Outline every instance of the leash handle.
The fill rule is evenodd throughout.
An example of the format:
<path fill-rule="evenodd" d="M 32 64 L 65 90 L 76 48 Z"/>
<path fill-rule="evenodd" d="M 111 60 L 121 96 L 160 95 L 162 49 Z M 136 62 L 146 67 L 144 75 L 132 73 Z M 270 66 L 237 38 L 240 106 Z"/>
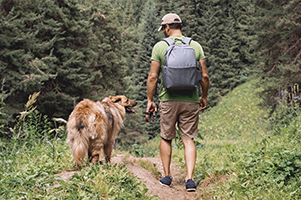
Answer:
<path fill-rule="evenodd" d="M 146 122 L 150 122 L 152 117 L 153 117 L 155 121 L 156 117 L 156 112 L 152 111 L 148 111 L 150 112 L 145 112 L 146 116 L 145 115 L 145 120 Z"/>

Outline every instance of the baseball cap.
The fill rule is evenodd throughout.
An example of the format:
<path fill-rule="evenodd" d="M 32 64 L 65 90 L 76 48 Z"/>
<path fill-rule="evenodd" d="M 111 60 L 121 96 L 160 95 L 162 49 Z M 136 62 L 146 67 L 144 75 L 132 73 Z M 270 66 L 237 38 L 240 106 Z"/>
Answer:
<path fill-rule="evenodd" d="M 160 28 L 159 27 L 158 31 L 162 30 L 163 26 L 162 28 L 162 25 L 169 24 L 178 23 L 182 23 L 181 19 L 180 18 L 177 14 L 172 13 L 168 13 L 170 14 L 165 14 L 167 15 L 163 16 Z"/>

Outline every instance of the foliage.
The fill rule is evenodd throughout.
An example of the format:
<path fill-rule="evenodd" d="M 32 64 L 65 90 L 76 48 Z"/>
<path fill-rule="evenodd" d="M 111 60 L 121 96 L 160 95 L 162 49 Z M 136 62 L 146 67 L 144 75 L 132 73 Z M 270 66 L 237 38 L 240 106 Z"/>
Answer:
<path fill-rule="evenodd" d="M 267 125 L 267 129 L 273 131 L 273 134 L 278 135 L 280 135 L 282 132 L 283 128 L 287 128 L 291 123 L 293 121 L 300 115 L 300 109 L 297 103 L 293 106 L 287 103 L 287 101 L 283 99 L 278 99 L 278 102 L 277 107 L 274 111 L 274 112 L 270 114 L 268 118 L 265 119 Z"/>
<path fill-rule="evenodd" d="M 137 121 L 137 117 L 139 116 L 126 116 L 126 119 L 124 123 L 125 125 L 125 127 L 120 130 L 118 134 L 118 138 L 116 142 L 115 140 L 115 146 L 117 149 L 128 150 L 135 144 L 142 144 L 148 141 L 148 137 L 145 133 L 144 135 L 143 132 L 140 127 L 140 125 Z"/>
<path fill-rule="evenodd" d="M 290 198 L 298 196 L 301 194 L 300 188 L 301 182 L 299 178 L 301 174 L 300 168 L 301 162 L 301 158 L 300 149 L 295 147 L 296 144 L 293 145 L 281 142 L 280 144 L 278 140 L 283 140 L 283 136 L 282 138 L 277 138 L 273 141 L 269 141 L 270 143 L 265 146 L 261 145 L 256 146 L 252 151 L 246 152 L 242 151 L 238 156 L 240 156 L 240 160 L 237 162 L 238 170 L 244 170 L 242 171 L 245 173 L 239 173 L 238 179 L 243 183 L 242 187 L 247 191 L 252 190 L 258 191 L 265 190 L 269 188 L 276 188 L 285 194 L 285 193 L 289 191 Z M 289 143 L 293 141 L 284 139 Z M 293 192 L 297 192 L 297 193 L 292 195 Z M 241 169 L 239 167 L 244 167 Z M 298 189 L 295 191 L 293 190 Z"/>
<path fill-rule="evenodd" d="M 0 136 L 5 135 L 6 135 L 5 126 L 7 121 L 5 117 L 5 113 L 2 112 L 4 103 L 1 101 L 0 102 Z"/>
<path fill-rule="evenodd" d="M 288 87 L 296 83 L 300 83 L 301 66 L 300 59 L 301 53 L 300 40 L 301 36 L 300 29 L 301 18 L 300 20 L 301 6 L 300 1 L 296 0 L 288 1 L 282 1 L 274 0 L 270 1 L 262 0 L 258 0 L 256 3 L 256 37 L 258 37 L 258 44 L 256 49 L 258 58 L 257 63 L 258 64 L 255 69 L 255 76 L 260 78 L 259 85 L 263 87 L 261 95 L 265 100 L 265 104 L 274 110 L 277 105 L 276 99 L 280 90 L 284 90 Z"/>
<path fill-rule="evenodd" d="M 191 37 L 202 45 L 206 58 L 206 64 L 210 79 L 210 86 L 208 100 L 209 106 L 215 106 L 222 98 L 224 96 L 240 84 L 246 82 L 248 75 L 248 69 L 254 62 L 254 58 L 251 57 L 253 47 L 253 43 L 248 38 L 252 35 L 251 26 L 252 24 L 251 17 L 253 10 L 251 1 L 227 1 L 223 0 L 209 1 L 200 1 L 189 1 L 184 5 L 188 8 L 184 10 L 183 15 L 184 20 L 186 20 L 186 25 L 183 29 L 183 33 Z"/>
<path fill-rule="evenodd" d="M 137 157 L 153 157 L 157 155 L 158 153 L 158 148 L 159 147 L 155 148 L 151 146 L 150 147 L 148 143 L 140 145 L 136 144 L 132 145 L 131 149 L 129 151 L 131 154 Z"/>
<path fill-rule="evenodd" d="M 17 116 L 17 123 L 12 130 L 11 127 L 10 132 L 12 133 L 11 138 L 14 140 L 18 140 L 23 141 L 23 140 L 35 142 L 33 141 L 38 140 L 47 141 L 53 138 L 65 138 L 66 132 L 66 128 L 65 126 L 67 122 L 65 120 L 53 118 L 55 126 L 52 130 L 53 125 L 48 116 L 42 114 L 38 111 L 34 105 L 37 100 L 39 93 L 35 93 L 29 96 L 28 100 L 24 107 L 24 111 L 20 112 L 20 115 Z M 32 144 L 28 142 L 29 145 L 33 145 Z"/>
<path fill-rule="evenodd" d="M 1 182 L 0 187 L 0 199 L 17 199 L 21 198 L 32 199 L 125 199 L 133 198 L 144 199 L 152 199 L 146 196 L 147 189 L 141 182 L 129 173 L 124 165 L 94 165 L 92 164 L 87 166 L 79 172 L 73 174 L 68 181 L 64 181 L 57 174 L 63 171 L 75 170 L 71 167 L 72 163 L 71 149 L 59 137 L 49 138 L 43 131 L 48 131 L 50 127 L 46 118 L 41 122 L 38 111 L 34 110 L 26 117 L 24 125 L 21 131 L 20 137 L 14 137 L 10 140 L 0 139 L 0 168 L 1 172 L 0 177 Z"/>
<path fill-rule="evenodd" d="M 118 14 L 120 10 L 114 9 L 108 1 L 95 2 L 74 0 L 70 1 L 61 0 L 57 1 L 41 1 L 33 0 L 24 2 L 1 0 L 1 29 L 0 33 L 1 43 L 1 73 L 6 81 L 4 88 L 8 94 L 5 100 L 6 106 L 5 111 L 11 116 L 21 110 L 23 103 L 29 94 L 41 91 L 38 106 L 41 112 L 51 117 L 61 117 L 67 119 L 75 103 L 83 98 L 90 98 L 94 100 L 99 100 L 104 97 L 123 91 L 123 59 L 119 59 L 125 55 L 127 45 L 123 42 L 122 29 L 119 22 L 122 17 Z M 12 121 L 11 117 L 7 119 Z"/>
<path fill-rule="evenodd" d="M 158 176 L 158 178 L 162 176 L 162 174 L 161 173 L 157 171 L 156 166 L 155 164 L 149 161 L 141 160 L 139 160 L 137 161 L 140 166 L 156 175 L 157 178 Z"/>
<path fill-rule="evenodd" d="M 199 128 L 201 131 L 199 135 L 203 137 L 206 141 L 207 137 L 219 139 L 236 139 L 240 138 L 245 140 L 248 138 L 253 138 L 256 142 L 258 134 L 263 132 L 263 127 L 260 126 L 262 119 L 266 116 L 265 111 L 258 105 L 262 100 L 254 93 L 261 91 L 261 88 L 257 88 L 253 85 L 257 82 L 256 81 L 252 81 L 244 84 L 236 88 L 224 98 L 220 101 L 218 105 L 205 111 L 201 114 Z"/>
<path fill-rule="evenodd" d="M 125 165 L 91 165 L 86 167 L 80 172 L 75 173 L 67 182 L 60 179 L 56 174 L 64 170 L 70 170 L 72 160 L 70 150 L 61 140 L 54 140 L 50 142 L 55 148 L 53 149 L 49 144 L 43 145 L 37 141 L 32 147 L 23 146 L 12 142 L 10 144 L 2 140 L 0 144 L 1 152 L 1 158 L 0 167 L 1 171 L 0 178 L 1 182 L 0 189 L 0 199 L 16 199 L 20 198 L 35 199 L 83 199 L 87 198 L 96 199 L 127 199 L 131 198 L 150 199 L 145 194 L 147 189 L 139 180 L 134 178 L 126 169 Z"/>
<path fill-rule="evenodd" d="M 3 87 L 5 80 L 4 78 L 2 84 L 1 88 L 0 101 L 0 137 L 4 136 L 5 135 L 6 135 L 5 127 L 7 124 L 6 114 L 3 111 L 3 110 L 5 103 L 3 101 L 5 93 L 5 91 L 3 91 Z"/>
<path fill-rule="evenodd" d="M 148 0 L 144 6 L 143 15 L 141 22 L 138 27 L 139 32 L 139 36 L 138 51 L 135 57 L 135 63 L 131 79 L 133 84 L 133 90 L 136 92 L 137 96 L 138 105 L 140 110 L 139 116 L 139 123 L 143 128 L 144 132 L 146 132 L 150 139 L 154 137 L 159 133 L 160 127 L 160 122 L 157 117 L 157 123 L 152 122 L 147 124 L 144 119 L 147 103 L 147 97 L 146 90 L 147 92 L 146 83 L 150 68 L 150 60 L 153 46 L 160 40 L 158 31 L 159 19 L 157 16 L 157 12 L 154 0 Z M 154 102 L 159 101 L 155 93 Z"/>

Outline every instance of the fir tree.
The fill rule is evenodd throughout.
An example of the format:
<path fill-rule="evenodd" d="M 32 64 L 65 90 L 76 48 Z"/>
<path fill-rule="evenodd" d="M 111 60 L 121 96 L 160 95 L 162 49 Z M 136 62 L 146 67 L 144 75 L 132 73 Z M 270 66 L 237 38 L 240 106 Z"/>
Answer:
<path fill-rule="evenodd" d="M 145 114 L 142 114 L 146 111 L 147 101 L 146 84 L 148 75 L 150 68 L 150 61 L 153 46 L 160 40 L 158 29 L 160 22 L 157 16 L 157 11 L 153 0 L 148 0 L 145 5 L 143 10 L 144 15 L 138 28 L 139 32 L 139 45 L 136 57 L 135 58 L 135 64 L 133 72 L 132 82 L 134 86 L 136 86 L 137 99 L 139 104 L 140 112 L 140 124 L 145 127 L 145 129 L 150 138 L 154 137 L 159 131 L 159 126 L 160 122 L 157 118 L 157 123 L 145 124 L 144 118 Z M 155 96 L 154 101 L 157 102 L 157 96 Z"/>
<path fill-rule="evenodd" d="M 171 0 L 165 0 L 161 1 L 157 1 L 157 10 L 159 11 L 161 18 L 166 14 L 171 13 L 175 13 L 181 16 L 181 12 L 182 6 L 184 3 L 184 1 L 182 0 L 175 1 Z"/>
<path fill-rule="evenodd" d="M 5 78 L 6 82 L 4 90 L 8 92 L 5 102 L 6 106 L 4 110 L 12 116 L 22 110 L 24 103 L 30 94 L 41 91 L 38 101 L 38 107 L 41 112 L 49 116 L 62 117 L 67 119 L 75 103 L 84 98 L 89 98 L 100 101 L 103 97 L 122 93 L 126 88 L 123 77 L 124 71 L 122 58 L 127 51 L 122 39 L 121 12 L 112 8 L 109 1 L 96 2 L 72 0 L 42 1 L 35 0 L 25 1 L 14 1 L 1 0 L 1 18 L 0 43 L 1 51 L 0 56 L 1 64 L 0 69 L 2 75 L 1 79 Z"/>
<path fill-rule="evenodd" d="M 301 49 L 300 45 L 301 37 L 301 33 L 300 29 L 301 25 L 301 20 L 300 16 L 301 12 L 301 4 L 299 0 L 285 1 L 271 0 L 273 1 L 259 0 L 256 3 L 256 12 L 257 20 L 256 33 L 258 37 L 258 44 L 257 48 L 258 64 L 255 72 L 255 76 L 260 78 L 260 86 L 264 88 L 264 89 L 261 95 L 265 100 L 266 104 L 274 108 L 277 106 L 275 98 L 278 96 L 279 90 L 284 90 L 295 83 L 300 83 L 301 78 Z"/>
<path fill-rule="evenodd" d="M 191 37 L 202 45 L 206 58 L 206 63 L 210 79 L 210 86 L 208 100 L 209 107 L 217 104 L 220 99 L 239 84 L 247 79 L 242 75 L 242 71 L 246 71 L 250 64 L 250 61 L 246 59 L 246 52 L 239 49 L 245 49 L 248 44 L 241 42 L 242 38 L 246 36 L 239 27 L 237 20 L 234 16 L 238 15 L 234 6 L 236 4 L 225 0 L 208 1 L 199 1 L 189 1 L 184 6 L 188 8 L 184 11 L 184 15 L 187 20 L 187 24 L 183 29 L 183 33 Z"/>

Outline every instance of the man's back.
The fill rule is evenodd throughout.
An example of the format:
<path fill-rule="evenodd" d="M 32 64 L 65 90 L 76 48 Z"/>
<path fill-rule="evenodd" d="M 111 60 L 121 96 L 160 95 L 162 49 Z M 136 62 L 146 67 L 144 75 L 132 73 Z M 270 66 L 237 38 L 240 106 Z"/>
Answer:
<path fill-rule="evenodd" d="M 162 101 L 175 101 L 190 102 L 194 102 L 198 103 L 199 101 L 198 89 L 196 88 L 192 93 L 190 92 L 170 92 L 166 90 L 163 86 L 163 84 L 160 85 L 159 100 Z M 151 59 L 160 62 L 161 66 L 161 70 L 162 72 L 162 67 L 164 63 L 166 50 L 169 46 L 164 40 L 160 41 L 154 46 Z M 190 46 L 194 49 L 195 53 L 195 57 L 196 61 L 198 61 L 205 58 L 204 54 L 203 49 L 199 43 L 191 39 Z M 179 41 L 175 40 L 177 38 L 183 40 L 184 40 L 185 36 L 181 35 L 176 35 L 178 36 L 172 36 L 169 38 L 174 39 L 176 44 L 181 44 L 181 41 Z"/>

